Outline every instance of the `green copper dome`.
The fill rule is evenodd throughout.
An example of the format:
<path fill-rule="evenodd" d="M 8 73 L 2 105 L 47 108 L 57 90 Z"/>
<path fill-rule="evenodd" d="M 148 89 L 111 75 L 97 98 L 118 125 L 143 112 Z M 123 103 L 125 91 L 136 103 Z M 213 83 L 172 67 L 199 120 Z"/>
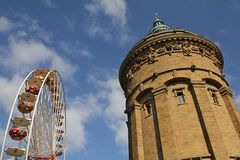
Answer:
<path fill-rule="evenodd" d="M 161 18 L 159 16 L 156 12 L 155 17 L 155 19 L 152 27 L 150 31 L 150 35 L 152 33 L 157 33 L 165 30 L 169 30 L 171 28 L 169 26 L 165 25 L 163 21 L 159 19 Z"/>

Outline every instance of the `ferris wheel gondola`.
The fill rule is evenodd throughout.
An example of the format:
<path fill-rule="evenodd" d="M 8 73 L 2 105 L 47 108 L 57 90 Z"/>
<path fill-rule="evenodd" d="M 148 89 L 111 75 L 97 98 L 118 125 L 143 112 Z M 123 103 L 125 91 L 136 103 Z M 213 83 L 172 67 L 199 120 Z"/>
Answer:
<path fill-rule="evenodd" d="M 65 160 L 66 154 L 66 144 L 65 140 L 66 130 L 66 106 L 65 95 L 62 81 L 59 73 L 55 70 L 38 69 L 31 72 L 25 79 L 20 87 L 12 107 L 6 129 L 1 151 L 0 160 L 10 159 L 13 160 L 17 159 L 20 160 Z"/>

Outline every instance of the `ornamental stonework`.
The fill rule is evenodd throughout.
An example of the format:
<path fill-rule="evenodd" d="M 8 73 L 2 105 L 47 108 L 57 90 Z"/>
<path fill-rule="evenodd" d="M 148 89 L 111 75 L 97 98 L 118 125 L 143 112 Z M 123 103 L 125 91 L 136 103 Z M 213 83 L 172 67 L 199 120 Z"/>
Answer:
<path fill-rule="evenodd" d="M 166 55 L 170 56 L 174 54 L 181 54 L 188 57 L 194 56 L 194 54 L 198 54 L 204 57 L 211 59 L 212 63 L 216 66 L 221 70 L 222 70 L 222 65 L 220 61 L 221 57 L 216 49 L 209 44 L 205 42 L 202 40 L 191 38 L 181 37 L 175 38 L 162 39 L 159 41 L 150 43 L 146 46 L 142 46 L 137 50 L 131 51 L 131 59 L 126 62 L 127 67 L 127 71 L 123 69 L 123 72 L 126 72 L 126 80 L 127 78 L 125 85 L 127 85 L 137 71 L 140 70 L 143 65 L 150 65 L 158 61 L 158 57 Z"/>

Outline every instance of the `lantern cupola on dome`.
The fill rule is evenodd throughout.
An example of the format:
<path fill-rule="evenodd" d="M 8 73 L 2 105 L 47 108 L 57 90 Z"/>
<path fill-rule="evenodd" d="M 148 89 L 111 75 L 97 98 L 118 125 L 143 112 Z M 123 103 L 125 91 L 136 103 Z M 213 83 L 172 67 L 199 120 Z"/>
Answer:
<path fill-rule="evenodd" d="M 162 21 L 157 13 L 155 13 L 155 20 L 154 20 L 152 28 L 150 29 L 150 33 L 149 34 L 153 33 L 157 33 L 163 31 L 172 29 L 167 25 L 163 23 L 165 22 Z"/>

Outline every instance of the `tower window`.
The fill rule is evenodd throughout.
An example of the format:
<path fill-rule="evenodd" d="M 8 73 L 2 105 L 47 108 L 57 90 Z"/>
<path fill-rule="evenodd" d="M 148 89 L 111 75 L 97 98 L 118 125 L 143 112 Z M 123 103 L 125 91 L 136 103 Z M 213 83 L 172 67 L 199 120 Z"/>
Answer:
<path fill-rule="evenodd" d="M 175 92 L 175 94 L 178 100 L 178 104 L 184 104 L 185 102 L 185 98 L 184 94 L 183 89 L 176 89 Z"/>
<path fill-rule="evenodd" d="M 151 103 L 147 103 L 145 104 L 146 116 L 153 114 L 152 113 L 152 107 Z"/>
<path fill-rule="evenodd" d="M 210 94 L 212 98 L 213 102 L 213 103 L 218 104 L 219 104 L 219 103 L 216 91 L 214 90 L 210 90 Z"/>

